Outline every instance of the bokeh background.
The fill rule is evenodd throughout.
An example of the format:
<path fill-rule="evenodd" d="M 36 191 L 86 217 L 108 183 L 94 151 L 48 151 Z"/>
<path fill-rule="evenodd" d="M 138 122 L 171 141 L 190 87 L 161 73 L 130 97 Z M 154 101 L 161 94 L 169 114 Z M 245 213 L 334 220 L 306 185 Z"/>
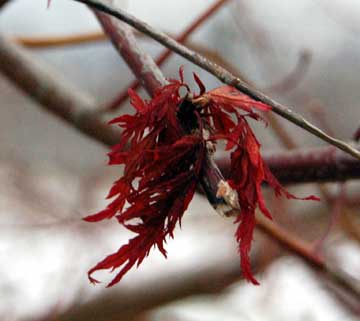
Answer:
<path fill-rule="evenodd" d="M 108 149 L 78 132 L 54 116 L 47 113 L 0 75 L 0 309 L 0 320 L 105 320 L 200 320 L 270 320 L 315 321 L 356 320 L 360 312 L 360 303 L 338 297 L 337 291 L 309 267 L 260 233 L 255 234 L 253 253 L 254 269 L 259 272 L 260 287 L 242 282 L 232 221 L 217 215 L 202 196 L 196 196 L 186 214 L 182 226 L 167 246 L 169 256 L 167 260 L 154 251 L 137 270 L 131 271 L 121 283 L 110 289 L 104 286 L 113 277 L 106 272 L 96 274 L 103 283 L 94 287 L 88 281 L 86 271 L 106 255 L 118 249 L 131 235 L 114 221 L 96 224 L 84 223 L 81 218 L 105 207 L 104 197 L 112 182 L 122 174 L 120 169 L 106 167 Z M 319 126 L 345 140 L 350 140 L 360 123 L 360 75 L 360 3 L 354 0 L 301 0 L 297 1 L 265 0 L 231 0 L 193 34 L 187 44 L 202 51 L 283 103 L 289 104 Z M 314 245 L 313 249 L 351 275 L 355 284 L 360 282 L 360 256 L 359 247 L 360 213 L 357 204 L 348 210 L 347 216 L 355 232 L 345 225 L 332 206 L 274 199 L 269 195 L 268 202 L 275 220 L 303 239 Z M 109 42 L 105 40 L 78 45 L 25 49 L 91 97 L 99 107 L 124 90 L 133 78 L 131 72 Z M 48 10 L 46 0 L 13 0 L 0 13 L 0 30 L 17 42 L 20 38 L 51 37 L 98 32 L 100 28 L 91 11 L 82 5 L 69 0 L 53 0 Z M 174 0 L 121 0 L 121 5 L 132 14 L 173 35 L 178 34 L 213 2 L 205 0 L 178 1 Z M 217 80 L 175 55 L 162 68 L 166 77 L 177 77 L 179 66 L 184 64 L 186 77 L 192 85 L 191 73 L 196 71 L 209 89 L 220 85 Z M 285 148 L 270 126 L 253 124 L 264 150 L 276 150 Z M 318 146 L 324 143 L 283 120 L 278 120 L 300 147 Z M 164 48 L 144 37 L 139 37 L 142 47 L 155 57 Z M 308 184 L 289 188 L 300 195 L 319 192 L 317 186 Z M 358 188 L 356 181 L 348 184 L 349 193 L 357 196 Z M 155 299 L 159 299 L 151 311 L 144 311 L 143 306 Z M 339 188 L 336 184 L 327 184 L 335 196 Z M 180 293 L 167 294 L 176 288 Z"/>

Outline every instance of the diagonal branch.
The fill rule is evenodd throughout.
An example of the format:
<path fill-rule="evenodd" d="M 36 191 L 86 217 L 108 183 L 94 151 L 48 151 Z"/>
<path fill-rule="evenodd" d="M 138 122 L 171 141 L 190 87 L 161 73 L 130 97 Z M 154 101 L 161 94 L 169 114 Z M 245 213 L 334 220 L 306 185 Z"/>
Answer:
<path fill-rule="evenodd" d="M 13 43 L 5 37 L 0 35 L 0 71 L 19 88 L 39 104 L 38 106 L 59 117 L 73 127 L 97 141 L 109 146 L 113 145 L 118 142 L 119 133 L 110 126 L 106 125 L 90 111 L 97 109 L 97 105 L 86 97 L 79 89 L 69 85 L 67 81 L 48 68 L 44 63 L 40 62 L 19 46 Z M 331 147 L 322 147 L 309 149 L 296 149 L 290 152 L 264 153 L 264 160 L 282 183 L 290 183 L 334 181 L 360 178 L 360 165 L 357 160 Z M 226 173 L 227 166 L 226 159 L 217 161 L 222 170 Z"/>
<path fill-rule="evenodd" d="M 230 0 L 218 0 L 209 7 L 199 16 L 186 28 L 174 39 L 180 43 L 184 43 L 193 32 L 198 28 L 214 14 L 225 4 Z M 111 102 L 103 108 L 103 111 L 113 110 L 119 107 L 128 99 L 127 90 L 125 90 Z M 156 65 L 160 66 L 167 61 L 173 52 L 172 50 L 166 49 L 155 59 Z M 137 79 L 125 88 L 131 88 L 135 90 L 139 87 L 140 83 Z"/>
<path fill-rule="evenodd" d="M 140 80 L 149 94 L 152 95 L 156 89 L 166 84 L 167 82 L 162 74 L 160 70 L 150 56 L 141 49 L 138 45 L 131 29 L 129 26 L 109 16 L 98 11 L 94 11 L 104 31 L 108 36 L 116 49 L 120 54 L 133 72 L 136 78 Z"/>
<path fill-rule="evenodd" d="M 111 127 L 106 125 L 91 112 L 97 106 L 92 102 L 77 88 L 73 87 L 42 63 L 30 55 L 23 49 L 17 45 L 12 43 L 5 37 L 0 35 L 0 71 L 6 75 L 16 86 L 29 95 L 43 108 L 61 118 L 72 126 L 96 140 L 110 146 L 118 142 L 118 132 Z M 360 165 L 358 161 L 331 147 L 323 147 L 308 149 L 296 149 L 290 152 L 264 153 L 264 159 L 275 175 L 283 183 L 294 183 L 335 181 L 360 178 Z M 224 159 L 217 162 L 226 175 L 228 162 Z M 131 43 L 131 48 L 135 48 Z"/>
<path fill-rule="evenodd" d="M 322 272 L 322 276 L 325 277 L 341 288 L 346 290 L 351 295 L 358 299 L 360 298 L 360 286 L 353 280 L 351 276 L 335 267 L 329 265 L 321 258 L 315 255 L 310 244 L 299 239 L 281 227 L 275 224 L 271 221 L 260 216 L 257 216 L 257 226 L 262 232 L 271 237 L 271 239 L 280 244 L 284 248 L 289 250 L 317 271 Z"/>
<path fill-rule="evenodd" d="M 356 297 L 360 297 L 360 290 L 356 288 L 342 272 L 336 271 L 325 263 L 323 260 L 313 254 L 309 246 L 304 242 L 285 230 L 270 221 L 258 217 L 257 224 L 260 229 L 281 245 L 300 257 L 311 266 L 322 273 L 337 285 L 340 286 Z M 128 50 L 135 52 L 135 56 L 131 59 L 127 56 L 126 58 L 132 63 L 139 56 L 141 57 L 143 54 L 132 35 L 131 31 L 127 32 L 123 31 L 124 25 L 116 21 L 109 17 L 104 16 L 100 14 L 99 18 L 104 28 L 104 30 L 111 38 L 116 47 L 121 54 L 125 44 L 130 43 L 136 47 Z M 210 156 L 203 170 L 204 180 L 205 184 L 202 184 L 205 188 L 208 200 L 214 207 L 215 202 L 210 200 L 218 198 L 217 192 L 221 182 L 224 182 L 224 178 Z M 233 209 L 228 213 L 238 214 L 239 208 L 230 201 L 224 200 L 226 205 Z M 144 80 L 145 89 L 148 86 L 152 87 L 152 82 L 146 81 L 147 77 Z M 129 65 L 135 74 L 138 74 L 138 69 L 142 70 L 142 68 L 138 68 L 134 70 L 134 66 Z M 146 60 L 144 61 L 150 65 L 153 63 Z M 148 92 L 151 93 L 152 89 L 148 88 Z M 145 76 L 140 74 L 140 79 Z M 336 153 L 338 151 L 333 148 Z M 104 19 L 106 23 L 104 25 Z M 106 1 L 111 2 L 112 0 Z M 212 195 L 207 194 L 212 193 Z"/>
<path fill-rule="evenodd" d="M 39 63 L 35 61 L 18 46 L 9 42 L 5 37 L 0 36 L 0 68 L 7 77 L 17 84 L 17 86 L 43 105 L 48 110 L 49 110 L 88 135 L 108 144 L 113 144 L 117 139 L 117 134 L 114 132 L 109 132 L 109 126 L 105 126 L 97 119 L 93 116 L 88 116 L 92 105 L 86 98 L 82 98 L 77 89 L 73 88 L 68 85 L 60 84 L 53 77 L 49 71 L 45 71 L 43 67 Z M 285 241 L 273 232 L 270 228 L 265 226 L 266 231 L 276 240 L 284 244 Z M 293 252 L 301 254 L 293 243 L 288 242 L 287 247 Z M 340 274 L 335 279 L 344 279 Z M 104 135 L 105 131 L 109 135 Z M 122 34 L 126 36 L 127 32 Z M 350 284 L 345 283 L 347 287 Z M 336 272 L 331 272 L 332 275 Z M 286 235 L 289 235 L 288 231 Z"/>
<path fill-rule="evenodd" d="M 0 71 L 20 89 L 27 94 L 43 108 L 47 111 L 59 117 L 63 120 L 87 135 L 103 143 L 114 145 L 118 140 L 119 132 L 108 126 L 92 112 L 96 107 L 95 102 L 89 99 L 87 95 L 83 93 L 47 66 L 33 57 L 20 47 L 12 42 L 2 35 L 0 35 Z"/>
<path fill-rule="evenodd" d="M 224 68 L 215 64 L 199 54 L 180 44 L 163 32 L 159 31 L 137 18 L 116 7 L 112 4 L 106 5 L 104 2 L 96 0 L 73 0 L 82 3 L 113 16 L 125 22 L 140 31 L 146 34 L 163 45 L 212 74 L 221 81 L 236 88 L 240 91 L 246 94 L 255 100 L 260 101 L 272 107 L 272 110 L 277 114 L 318 137 L 323 140 L 335 146 L 360 160 L 360 152 L 345 142 L 335 138 L 327 134 L 309 122 L 302 116 L 289 108 L 277 102 L 259 91 L 252 88 Z"/>

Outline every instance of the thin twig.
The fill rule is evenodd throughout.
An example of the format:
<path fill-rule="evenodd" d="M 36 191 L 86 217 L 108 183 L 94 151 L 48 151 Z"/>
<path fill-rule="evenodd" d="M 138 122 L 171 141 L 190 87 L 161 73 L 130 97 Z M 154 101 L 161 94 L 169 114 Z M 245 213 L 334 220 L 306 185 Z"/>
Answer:
<path fill-rule="evenodd" d="M 108 40 L 108 36 L 102 31 L 98 32 L 81 33 L 75 35 L 53 36 L 27 37 L 19 36 L 13 38 L 13 41 L 27 48 L 38 48 L 45 49 L 53 47 L 74 46 L 96 42 Z M 186 43 L 188 47 L 199 52 L 206 57 L 214 61 L 218 64 L 234 72 L 237 76 L 239 78 L 248 83 L 248 82 L 238 69 L 221 56 L 218 52 L 200 44 L 192 42 L 188 40 Z M 135 37 L 144 37 L 144 34 L 138 32 L 134 32 Z M 123 92 L 126 94 L 126 100 L 128 97 L 127 90 Z"/>
<path fill-rule="evenodd" d="M 271 222 L 262 218 L 258 218 L 257 222 L 259 227 L 274 240 L 289 249 L 294 253 L 298 255 L 311 265 L 325 274 L 333 281 L 344 288 L 350 293 L 357 297 L 360 297 L 360 291 L 355 287 L 352 284 L 342 272 L 336 272 L 329 268 L 321 259 L 314 255 L 309 247 L 303 242 L 293 235 Z M 138 47 L 132 34 L 123 31 L 124 26 L 120 24 L 112 19 L 101 14 L 97 14 L 103 26 L 106 33 L 109 34 L 113 42 L 120 52 L 126 43 L 133 45 L 136 49 L 132 49 L 132 54 L 136 53 L 134 58 L 127 57 L 127 60 L 133 64 L 134 60 L 139 56 Z M 206 184 L 206 193 L 210 202 L 214 205 L 210 200 L 218 198 L 217 193 L 219 184 L 225 180 L 210 156 L 203 168 L 203 180 Z M 134 73 L 139 74 L 138 70 L 143 68 L 136 65 L 130 65 Z M 228 206 L 232 207 L 234 213 L 238 211 L 231 202 L 224 200 Z M 145 88 L 149 86 L 148 90 L 150 94 L 152 90 L 152 83 L 145 82 Z M 140 79 L 145 76 L 140 73 Z M 150 63 L 146 59 L 145 63 Z M 336 153 L 338 151 L 333 148 Z M 212 193 L 209 198 L 209 193 Z M 104 18 L 106 23 L 104 25 Z"/>
<path fill-rule="evenodd" d="M 225 4 L 230 0 L 218 0 L 208 8 L 199 16 L 184 29 L 175 39 L 180 43 L 185 43 L 189 36 L 222 7 Z M 112 101 L 103 107 L 103 111 L 107 111 L 114 110 L 122 105 L 126 101 L 128 97 L 127 93 L 127 89 L 131 88 L 135 90 L 139 87 L 140 83 L 137 79 L 130 84 Z M 173 52 L 172 50 L 166 49 L 155 59 L 156 65 L 160 66 L 166 62 Z"/>
<path fill-rule="evenodd" d="M 87 122 L 78 122 L 79 116 L 83 115 L 79 111 L 83 111 L 84 105 L 89 106 L 92 104 L 83 103 L 79 103 L 78 98 L 69 97 L 67 90 L 74 90 L 66 86 L 58 88 L 58 83 L 46 72 L 26 54 L 17 45 L 9 43 L 5 37 L 0 37 L 0 58 L 2 71 L 11 79 L 17 82 L 17 85 L 46 107 L 47 109 L 60 116 L 69 123 L 74 124 L 81 130 L 86 132 L 87 134 L 104 142 L 108 142 L 109 137 L 105 137 L 101 131 L 99 132 L 99 127 L 104 130 L 108 127 L 101 125 L 98 120 L 95 126 L 89 128 Z M 76 90 L 74 95 L 79 95 Z M 276 235 L 272 234 L 275 239 Z M 72 104 L 75 100 L 76 104 Z M 111 135 L 111 138 L 116 137 Z M 62 95 L 58 94 L 59 91 Z"/>
<path fill-rule="evenodd" d="M 123 21 L 154 39 L 168 48 L 212 74 L 221 81 L 236 88 L 240 91 L 246 94 L 255 100 L 260 101 L 272 107 L 272 110 L 279 115 L 323 140 L 335 146 L 360 160 L 360 152 L 347 143 L 341 140 L 332 137 L 327 134 L 309 122 L 302 116 L 289 108 L 279 103 L 257 90 L 250 87 L 240 79 L 236 77 L 230 72 L 223 68 L 208 60 L 199 54 L 182 45 L 164 33 L 157 30 L 139 19 L 112 5 L 107 5 L 100 1 L 94 0 L 72 0 L 85 4 L 115 17 Z"/>
<path fill-rule="evenodd" d="M 310 112 L 313 117 L 317 122 L 319 126 L 329 133 L 329 134 L 334 135 L 334 131 L 327 118 L 326 111 L 329 109 L 318 99 L 312 99 L 306 104 L 305 108 Z"/>
<path fill-rule="evenodd" d="M 96 109 L 96 104 L 88 99 L 78 88 L 68 85 L 68 81 L 59 76 L 48 68 L 44 63 L 40 62 L 18 45 L 12 43 L 9 39 L 0 35 L 0 71 L 5 74 L 10 80 L 24 92 L 29 95 L 42 107 L 61 118 L 69 124 L 99 142 L 111 146 L 118 142 L 119 133 L 110 126 L 106 125 L 90 111 Z M 308 149 L 298 149 L 291 152 L 263 153 L 265 161 L 271 168 L 282 183 L 288 183 L 334 181 L 360 178 L 360 163 L 340 152 L 335 151 L 333 147 L 323 147 Z M 226 173 L 227 164 L 225 160 L 220 160 L 219 164 Z"/>
<path fill-rule="evenodd" d="M 75 45 L 79 45 L 87 43 L 92 42 L 100 41 L 108 39 L 103 32 L 93 32 L 89 33 L 84 33 L 73 35 L 60 36 L 56 36 L 28 37 L 15 37 L 14 40 L 17 43 L 23 46 L 31 48 L 44 48 L 64 46 Z"/>

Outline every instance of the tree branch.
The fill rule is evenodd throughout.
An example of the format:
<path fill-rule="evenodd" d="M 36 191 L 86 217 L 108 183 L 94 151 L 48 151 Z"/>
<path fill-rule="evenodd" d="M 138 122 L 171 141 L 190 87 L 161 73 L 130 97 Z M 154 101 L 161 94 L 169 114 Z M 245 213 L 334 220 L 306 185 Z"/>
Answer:
<path fill-rule="evenodd" d="M 174 39 L 180 43 L 185 43 L 189 36 L 206 21 L 214 14 L 225 4 L 230 0 L 218 0 L 213 4 L 209 7 L 188 26 Z M 135 90 L 139 87 L 140 83 L 137 79 L 126 87 L 125 91 L 121 92 L 116 98 L 107 105 L 103 107 L 103 111 L 108 111 L 113 110 L 119 107 L 128 99 L 127 90 L 129 87 Z M 169 49 L 165 49 L 155 60 L 156 64 L 160 66 L 166 62 L 169 58 L 172 55 L 173 51 Z"/>
<path fill-rule="evenodd" d="M 145 33 L 152 38 L 205 70 L 211 73 L 221 81 L 236 88 L 240 91 L 248 95 L 255 100 L 260 101 L 272 107 L 272 110 L 279 115 L 323 140 L 335 146 L 358 159 L 360 159 L 360 152 L 345 142 L 330 136 L 309 122 L 302 116 L 289 108 L 275 101 L 261 92 L 252 88 L 231 73 L 225 69 L 208 60 L 199 54 L 180 44 L 163 32 L 159 31 L 135 17 L 112 5 L 105 5 L 102 1 L 94 0 L 73 0 L 82 3 L 113 16 L 125 22 L 141 32 Z"/>
<path fill-rule="evenodd" d="M 138 45 L 136 40 L 129 26 L 103 13 L 95 11 L 95 14 L 103 28 L 104 32 L 108 35 L 114 46 L 126 62 L 134 74 L 136 78 L 141 80 L 140 81 L 151 97 L 156 89 L 166 84 L 167 82 L 160 70 L 149 55 L 142 50 Z M 107 2 L 111 4 L 111 1 Z"/>
<path fill-rule="evenodd" d="M 275 224 L 271 221 L 260 216 L 257 216 L 257 227 L 274 241 L 278 243 L 284 248 L 290 250 L 290 252 L 295 254 L 305 262 L 317 271 L 322 272 L 322 275 L 333 282 L 342 289 L 346 290 L 350 294 L 359 299 L 360 297 L 360 291 L 359 284 L 355 283 L 349 275 L 335 268 L 330 266 L 321 258 L 315 255 L 310 245 L 306 242 L 299 239 L 281 227 Z"/>
<path fill-rule="evenodd" d="M 0 35 L 0 71 L 6 75 L 15 85 L 37 102 L 47 111 L 59 117 L 82 132 L 96 140 L 109 146 L 116 144 L 119 136 L 118 131 L 105 124 L 91 112 L 97 106 L 92 102 L 77 88 L 73 87 L 46 66 L 35 59 L 22 48 Z M 331 147 L 321 147 L 323 148 L 299 149 L 289 152 L 264 153 L 264 159 L 278 179 L 283 183 L 291 183 L 335 181 L 360 178 L 360 165 L 358 161 Z M 218 161 L 220 168 L 226 174 L 228 163 L 223 159 Z"/>
<path fill-rule="evenodd" d="M 58 116 L 71 125 L 92 138 L 107 145 L 111 146 L 118 142 L 119 133 L 111 127 L 105 124 L 91 112 L 97 106 L 92 102 L 77 88 L 71 86 L 64 80 L 29 54 L 22 48 L 0 35 L 0 69 L 12 82 L 49 112 Z M 306 149 L 298 149 L 288 152 L 264 153 L 264 159 L 277 178 L 283 183 L 326 182 L 360 178 L 360 165 L 358 161 L 331 147 Z M 220 167 L 226 176 L 228 162 L 223 159 L 218 161 Z M 131 44 L 130 48 L 136 48 Z"/>
<path fill-rule="evenodd" d="M 311 266 L 322 272 L 324 275 L 356 297 L 360 297 L 360 290 L 355 287 L 342 272 L 337 272 L 332 269 L 320 258 L 313 254 L 309 246 L 290 233 L 268 220 L 261 217 L 257 219 L 257 223 L 261 230 L 283 246 L 300 257 Z M 114 44 L 121 54 L 125 44 L 130 44 L 135 47 L 126 51 L 127 55 L 125 56 L 133 65 L 130 66 L 134 73 L 139 75 L 140 79 L 144 78 L 144 82 L 145 88 L 150 87 L 147 91 L 151 94 L 153 85 L 151 81 L 146 81 L 148 75 L 144 76 L 144 74 L 138 72 L 144 68 L 133 63 L 139 55 L 142 58 L 143 54 L 137 46 L 136 41 L 131 32 L 123 32 L 124 26 L 111 18 L 100 14 L 99 18 L 103 26 L 106 33 L 109 34 Z M 212 156 L 209 156 L 203 170 L 203 180 L 202 185 L 207 195 L 209 202 L 216 208 L 218 198 L 217 193 L 220 183 L 225 180 L 217 166 L 212 160 Z M 221 200 L 228 206 L 231 213 L 238 214 L 239 210 L 232 202 L 226 199 Z M 147 59 L 140 62 L 152 65 L 150 61 Z M 339 151 L 332 147 L 333 154 Z M 353 157 L 345 156 L 355 161 Z M 106 1 L 111 3 L 111 0 Z M 358 162 L 360 169 L 360 162 Z"/>
<path fill-rule="evenodd" d="M 104 143 L 113 144 L 113 140 L 117 135 L 112 132 L 105 136 L 103 131 L 107 131 L 109 127 L 104 125 L 97 119 L 89 116 L 88 111 L 92 106 L 85 97 L 81 98 L 78 90 L 67 85 L 59 84 L 53 76 L 35 61 L 14 44 L 9 43 L 7 39 L 0 35 L 0 68 L 6 74 L 8 78 L 16 82 L 17 86 L 43 105 L 48 110 L 59 116 L 66 121 L 74 125 L 80 130 Z M 262 226 L 274 239 L 285 244 L 294 252 L 302 255 L 295 245 L 290 242 L 286 241 L 286 237 L 277 235 L 268 227 Z M 336 276 L 335 280 L 344 280 L 343 276 Z M 336 272 L 329 272 L 326 267 L 326 272 L 332 275 Z M 352 288 L 345 280 L 344 282 L 346 286 Z M 333 156 L 332 161 L 338 161 Z M 126 36 L 127 32 L 122 34 Z"/>
<path fill-rule="evenodd" d="M 92 112 L 96 108 L 96 104 L 77 88 L 69 84 L 67 80 L 58 75 L 47 66 L 37 60 L 20 47 L 12 42 L 2 35 L 0 35 L 0 71 L 20 89 L 28 95 L 35 101 L 39 103 L 41 107 L 62 119 L 87 135 L 103 143 L 113 145 L 118 141 L 119 131 L 115 130 L 107 125 Z"/>
<path fill-rule="evenodd" d="M 300 149 L 284 152 L 273 152 L 264 154 L 265 161 L 274 175 L 279 179 L 282 184 L 319 182 L 325 182 L 344 181 L 350 179 L 360 178 L 360 162 L 348 155 L 332 147 L 320 147 L 322 148 Z M 228 159 L 221 159 L 217 162 L 226 177 L 228 170 L 230 164 Z"/>
<path fill-rule="evenodd" d="M 83 304 L 77 304 L 55 319 L 61 321 L 76 320 L 104 320 L 108 321 L 117 320 L 132 320 L 132 317 L 140 313 L 177 300 L 193 295 L 217 293 L 231 284 L 240 279 L 240 271 L 238 258 L 234 258 L 219 262 L 214 263 L 207 266 L 169 276 L 160 275 L 140 283 L 117 289 L 107 289 L 106 293 Z"/>

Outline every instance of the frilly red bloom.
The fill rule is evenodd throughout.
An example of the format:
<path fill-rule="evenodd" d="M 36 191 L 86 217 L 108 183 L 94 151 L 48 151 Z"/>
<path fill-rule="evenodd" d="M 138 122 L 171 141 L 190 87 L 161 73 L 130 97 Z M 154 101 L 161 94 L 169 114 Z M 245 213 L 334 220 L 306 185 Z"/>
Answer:
<path fill-rule="evenodd" d="M 109 165 L 124 165 L 124 175 L 115 182 L 108 195 L 113 201 L 103 210 L 96 214 L 86 217 L 86 221 L 95 222 L 116 217 L 119 223 L 136 234 L 128 243 L 96 265 L 88 272 L 91 282 L 99 282 L 91 276 L 95 271 L 103 269 L 121 269 L 108 286 L 114 285 L 135 265 L 139 265 L 149 253 L 152 247 L 157 247 L 166 258 L 164 244 L 168 236 L 173 237 L 173 232 L 177 223 L 181 224 L 181 219 L 202 179 L 202 171 L 208 152 L 207 143 L 221 139 L 227 141 L 226 150 L 231 151 L 231 178 L 228 182 L 237 193 L 240 212 L 235 222 L 239 224 L 236 236 L 239 246 L 243 276 L 253 283 L 258 284 L 251 272 L 249 254 L 255 223 L 255 212 L 257 205 L 267 217 L 272 218 L 266 207 L 261 190 L 262 183 L 267 183 L 274 188 L 276 195 L 284 194 L 289 198 L 296 198 L 284 190 L 263 162 L 260 153 L 260 146 L 247 122 L 246 116 L 257 120 L 261 118 L 255 111 L 269 111 L 270 107 L 262 103 L 258 102 L 228 86 L 221 87 L 205 93 L 205 88 L 200 79 L 194 74 L 195 81 L 199 84 L 200 94 L 191 95 L 188 86 L 183 82 L 182 70 L 180 70 L 180 81 L 171 79 L 169 84 L 161 88 L 150 101 L 143 101 L 133 90 L 129 90 L 130 101 L 136 111 L 134 115 L 123 115 L 110 122 L 119 125 L 122 129 L 120 140 L 109 154 Z M 179 93 L 181 86 L 187 90 L 188 96 L 184 98 Z M 312 196 L 305 199 L 317 199 Z"/>

